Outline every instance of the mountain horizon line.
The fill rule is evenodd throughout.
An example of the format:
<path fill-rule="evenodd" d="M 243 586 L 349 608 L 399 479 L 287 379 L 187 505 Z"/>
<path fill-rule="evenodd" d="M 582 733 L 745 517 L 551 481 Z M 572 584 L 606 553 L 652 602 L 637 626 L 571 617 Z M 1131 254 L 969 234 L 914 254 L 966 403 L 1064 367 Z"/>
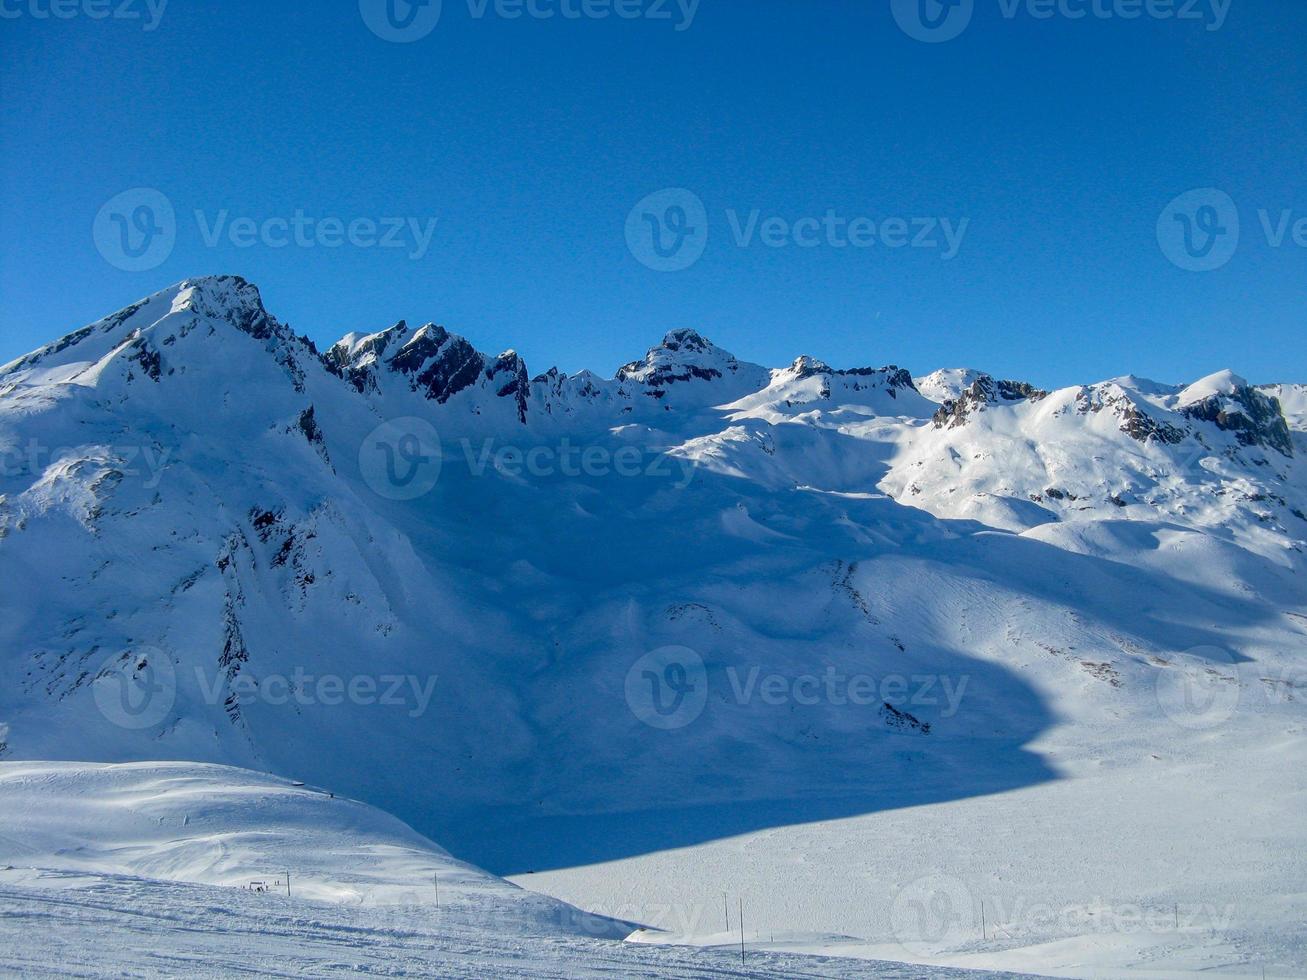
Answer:
<path fill-rule="evenodd" d="M 32 363 L 49 353 L 68 349 L 93 330 L 167 294 L 179 294 L 187 290 L 208 291 L 210 299 L 220 299 L 229 284 L 255 319 L 264 318 L 283 327 L 330 366 L 332 359 L 349 350 L 404 335 L 406 344 L 432 333 L 463 345 L 484 358 L 526 367 L 526 361 L 513 346 L 495 355 L 473 344 L 466 334 L 455 333 L 434 319 L 419 321 L 401 316 L 389 326 L 374 331 L 352 330 L 324 348 L 307 334 L 295 334 L 289 323 L 277 319 L 265 306 L 259 286 L 239 274 L 217 273 L 188 277 L 154 291 L 115 312 L 59 336 L 0 365 L 0 373 L 10 373 Z M 717 352 L 741 364 L 770 371 L 814 372 L 840 374 L 876 370 L 866 363 L 847 368 L 835 368 L 823 359 L 801 353 L 788 365 L 781 367 L 740 360 L 735 354 L 716 344 L 698 327 L 684 326 L 669 329 L 658 344 L 647 348 L 645 358 L 660 350 L 686 350 L 697 353 Z M 559 379 L 593 379 L 607 382 L 627 380 L 623 377 L 639 370 L 644 361 L 636 358 L 606 374 L 589 367 L 566 373 L 555 365 L 528 378 L 528 383 L 540 384 Z M 1162 386 L 1178 390 L 1223 378 L 1235 386 L 1249 386 L 1249 381 L 1227 367 L 1188 383 L 1161 382 L 1130 373 L 1100 380 Z M 927 374 L 904 373 L 919 391 L 921 382 L 949 375 L 998 378 L 1000 374 L 969 366 L 956 365 L 937 368 Z M 1255 381 L 1253 387 L 1266 388 L 1300 383 L 1289 379 Z M 877 369 L 899 371 L 899 364 L 890 362 Z"/>

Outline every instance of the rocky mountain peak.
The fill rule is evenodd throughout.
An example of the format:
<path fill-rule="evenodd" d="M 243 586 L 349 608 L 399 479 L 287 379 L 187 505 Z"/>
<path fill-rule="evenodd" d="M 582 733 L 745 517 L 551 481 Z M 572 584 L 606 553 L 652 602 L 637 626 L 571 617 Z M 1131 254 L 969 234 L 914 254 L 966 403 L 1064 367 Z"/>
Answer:
<path fill-rule="evenodd" d="M 806 355 L 802 355 L 793 362 L 788 370 L 797 380 L 823 374 L 832 374 L 832 368 L 823 361 Z"/>
<path fill-rule="evenodd" d="M 684 329 L 670 332 L 660 345 L 649 350 L 643 359 L 626 364 L 616 372 L 616 381 L 631 382 L 644 386 L 655 397 L 660 397 L 671 386 L 693 381 L 718 381 L 724 379 L 746 379 L 751 391 L 765 385 L 770 373 L 761 367 L 741 362 L 732 354 L 715 345 L 694 330 Z"/>
<path fill-rule="evenodd" d="M 670 351 L 701 352 L 707 351 L 714 347 L 709 341 L 693 329 L 684 328 L 669 332 L 664 337 L 661 346 Z"/>
<path fill-rule="evenodd" d="M 955 399 L 946 400 L 935 415 L 933 421 L 936 428 L 964 426 L 973 413 L 982 412 L 991 405 L 1024 401 L 1038 401 L 1048 396 L 1049 392 L 1038 388 L 1026 382 L 996 379 L 989 374 L 981 374 Z"/>
<path fill-rule="evenodd" d="M 1289 457 L 1294 454 L 1292 436 L 1278 399 L 1250 386 L 1246 381 L 1229 372 L 1222 372 L 1187 388 L 1180 396 L 1180 413 L 1188 418 L 1212 423 L 1219 429 L 1232 433 L 1241 445 L 1269 448 Z"/>
<path fill-rule="evenodd" d="M 234 275 L 215 275 L 186 280 L 174 287 L 176 293 L 172 303 L 173 313 L 188 310 L 208 319 L 225 321 L 257 339 L 268 339 L 278 332 L 280 324 L 265 310 L 259 288 L 242 277 Z"/>

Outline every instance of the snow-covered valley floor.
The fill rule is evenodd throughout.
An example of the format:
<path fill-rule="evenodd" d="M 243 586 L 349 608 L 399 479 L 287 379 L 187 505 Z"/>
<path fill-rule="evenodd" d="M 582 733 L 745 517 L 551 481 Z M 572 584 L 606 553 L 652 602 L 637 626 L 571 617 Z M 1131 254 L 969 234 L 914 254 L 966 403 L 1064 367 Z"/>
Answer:
<path fill-rule="evenodd" d="M 971 978 L 971 972 L 835 959 L 766 950 L 746 938 L 743 966 L 738 944 L 726 938 L 718 949 L 621 941 L 634 927 L 534 895 L 454 860 L 398 821 L 365 805 L 278 778 L 226 767 L 178 763 L 111 765 L 0 763 L 0 946 L 5 976 L 326 976 L 356 974 L 458 977 L 780 977 Z"/>
<path fill-rule="evenodd" d="M 1307 977 L 1307 731 L 1293 721 L 1272 729 L 1257 703 L 1249 703 L 1247 719 L 1195 738 L 1173 739 L 1163 751 L 1158 732 L 1134 739 L 1097 732 L 1090 740 L 1056 727 L 1031 747 L 1061 771 L 1058 780 L 1003 793 L 773 829 L 615 861 L 513 877 L 524 885 L 591 909 L 664 926 L 653 942 L 721 942 L 722 892 L 745 895 L 749 936 L 792 950 L 1084 978 Z"/>

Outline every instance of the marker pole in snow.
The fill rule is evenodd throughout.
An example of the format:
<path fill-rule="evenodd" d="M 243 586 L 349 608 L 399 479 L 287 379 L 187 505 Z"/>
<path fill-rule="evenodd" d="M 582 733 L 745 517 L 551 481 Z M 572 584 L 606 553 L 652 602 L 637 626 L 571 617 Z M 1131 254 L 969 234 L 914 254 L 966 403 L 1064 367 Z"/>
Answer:
<path fill-rule="evenodd" d="M 725 928 L 728 934 L 730 930 L 729 915 L 729 909 L 727 899 L 727 893 L 723 891 L 723 905 L 725 920 Z"/>
<path fill-rule="evenodd" d="M 745 946 L 742 896 L 739 900 L 739 914 L 740 936 L 741 966 L 745 966 Z"/>
<path fill-rule="evenodd" d="M 435 906 L 438 911 L 440 907 L 438 879 L 438 872 L 433 872 L 433 883 L 435 891 Z"/>
<path fill-rule="evenodd" d="M 982 923 L 982 938 L 987 942 L 987 930 L 985 910 L 984 900 L 982 899 L 980 903 Z"/>
<path fill-rule="evenodd" d="M 289 871 L 287 869 L 286 874 L 286 881 L 287 897 L 290 898 L 291 896 L 291 876 Z"/>

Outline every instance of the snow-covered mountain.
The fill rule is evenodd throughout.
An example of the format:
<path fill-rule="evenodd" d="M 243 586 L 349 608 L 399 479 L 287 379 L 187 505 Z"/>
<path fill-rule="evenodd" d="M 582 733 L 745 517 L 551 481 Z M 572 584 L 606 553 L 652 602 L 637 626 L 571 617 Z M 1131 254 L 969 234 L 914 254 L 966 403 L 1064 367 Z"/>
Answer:
<path fill-rule="evenodd" d="M 914 377 L 899 366 L 835 369 L 806 355 L 776 370 L 741 361 L 691 330 L 678 330 L 614 375 L 533 373 L 515 352 L 489 356 L 437 324 L 350 333 L 323 353 L 265 311 L 256 288 L 235 276 L 185 281 L 0 368 L 0 668 L 0 758 L 7 760 L 195 761 L 239 766 L 312 782 L 384 808 L 463 858 L 503 875 L 553 871 L 683 849 L 738 835 L 1029 791 L 1083 775 L 1091 759 L 1137 759 L 1275 741 L 1301 772 L 1307 614 L 1307 397 L 1304 385 L 1254 385 L 1227 371 L 1180 387 L 1129 377 L 1058 390 L 967 369 Z M 1119 888 L 1165 901 L 1213 895 L 1214 880 L 1171 880 L 1145 862 Z M 1198 710 L 1185 693 L 1215 677 L 1242 710 Z M 1276 838 L 1253 826 L 1229 834 L 1251 861 Z M 803 928 L 867 936 L 874 927 L 812 920 Z"/>

